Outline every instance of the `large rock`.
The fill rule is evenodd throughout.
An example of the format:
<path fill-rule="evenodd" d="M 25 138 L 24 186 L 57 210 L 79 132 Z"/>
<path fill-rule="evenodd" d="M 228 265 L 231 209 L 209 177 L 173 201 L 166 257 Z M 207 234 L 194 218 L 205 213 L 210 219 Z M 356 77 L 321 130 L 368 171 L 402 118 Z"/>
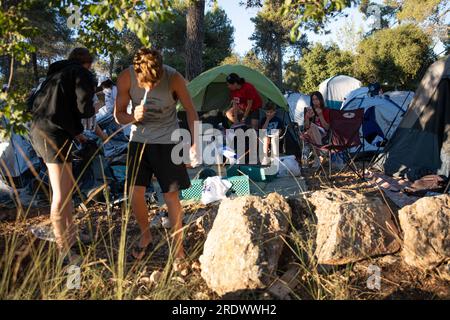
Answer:
<path fill-rule="evenodd" d="M 220 206 L 212 228 L 207 237 L 204 247 L 204 252 L 200 258 L 201 268 L 201 275 L 211 289 L 221 295 L 241 290 L 263 288 L 270 284 L 273 278 L 284 243 L 282 237 L 288 230 L 291 211 L 289 206 L 282 196 L 276 193 L 271 193 L 265 199 L 255 196 L 248 196 L 223 200 Z"/>
<path fill-rule="evenodd" d="M 320 191 L 314 192 L 309 199 L 314 206 L 317 219 L 317 230 L 315 254 L 319 264 L 339 265 L 353 262 L 377 255 L 393 253 L 400 249 L 400 244 L 398 240 L 398 231 L 392 220 L 390 211 L 386 204 L 379 198 L 373 197 L 368 197 L 353 191 L 343 191 L 336 189 L 327 189 Z"/>
<path fill-rule="evenodd" d="M 406 206 L 399 211 L 400 224 L 404 234 L 404 245 L 401 254 L 405 262 L 410 265 L 422 269 L 431 269 L 446 261 L 450 261 L 450 195 L 442 195 L 438 196 L 421 198 L 412 205 Z"/>

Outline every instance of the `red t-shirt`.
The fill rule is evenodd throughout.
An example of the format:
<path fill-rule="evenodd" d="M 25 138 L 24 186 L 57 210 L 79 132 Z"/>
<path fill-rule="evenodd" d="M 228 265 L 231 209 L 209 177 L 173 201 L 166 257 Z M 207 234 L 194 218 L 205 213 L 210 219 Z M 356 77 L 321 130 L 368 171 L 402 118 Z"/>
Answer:
<path fill-rule="evenodd" d="M 240 108 L 241 109 L 245 111 L 247 107 L 247 103 L 249 99 L 253 101 L 251 111 L 255 111 L 261 108 L 262 106 L 262 99 L 255 87 L 251 84 L 247 82 L 242 85 L 240 89 L 232 91 L 231 92 L 231 97 L 232 101 L 235 98 L 239 99 L 238 104 Z"/>
<path fill-rule="evenodd" d="M 328 123 L 326 124 L 330 124 L 330 112 L 328 108 L 324 108 L 323 110 L 322 108 L 322 112 L 324 120 Z M 320 117 L 316 116 L 315 119 L 315 123 L 316 125 L 325 129 L 323 125 L 320 120 Z"/>

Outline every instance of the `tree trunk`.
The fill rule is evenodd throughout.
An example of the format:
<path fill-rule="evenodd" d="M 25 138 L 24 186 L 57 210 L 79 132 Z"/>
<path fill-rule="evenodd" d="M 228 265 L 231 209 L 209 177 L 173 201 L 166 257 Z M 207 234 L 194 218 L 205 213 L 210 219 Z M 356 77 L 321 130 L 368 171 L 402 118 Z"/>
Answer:
<path fill-rule="evenodd" d="M 39 77 L 37 61 L 37 56 L 36 52 L 33 52 L 31 55 L 31 60 L 32 64 L 33 74 L 36 85 L 39 83 Z"/>
<path fill-rule="evenodd" d="M 12 55 L 10 59 L 9 76 L 7 87 L 8 88 L 7 91 L 11 91 L 12 82 L 13 80 L 14 68 L 15 62 L 14 55 Z"/>
<path fill-rule="evenodd" d="M 111 52 L 110 57 L 109 72 L 109 76 L 111 80 L 113 76 L 115 61 L 114 56 Z"/>
<path fill-rule="evenodd" d="M 186 53 L 186 79 L 191 80 L 197 76 L 202 72 L 202 58 L 203 52 L 204 30 L 204 22 L 205 0 L 191 0 L 187 13 L 187 28 L 185 49 Z"/>

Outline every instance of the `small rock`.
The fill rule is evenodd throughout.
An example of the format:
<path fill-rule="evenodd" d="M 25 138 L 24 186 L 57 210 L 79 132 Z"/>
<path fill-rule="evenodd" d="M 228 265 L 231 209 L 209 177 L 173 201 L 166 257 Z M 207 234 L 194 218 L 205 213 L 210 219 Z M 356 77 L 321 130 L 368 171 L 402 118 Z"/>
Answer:
<path fill-rule="evenodd" d="M 198 292 L 194 294 L 194 298 L 197 300 L 209 300 L 210 298 L 207 293 L 202 292 Z"/>
<path fill-rule="evenodd" d="M 180 274 L 181 276 L 185 277 L 189 274 L 189 270 L 187 268 L 182 270 L 181 269 Z"/>
<path fill-rule="evenodd" d="M 378 261 L 382 264 L 389 265 L 397 263 L 400 260 L 399 257 L 391 255 L 388 255 L 383 257 Z"/>
<path fill-rule="evenodd" d="M 178 282 L 182 284 L 185 284 L 186 282 L 183 278 L 178 276 L 179 277 L 173 277 L 172 280 Z"/>
<path fill-rule="evenodd" d="M 193 270 L 197 271 L 201 269 L 201 267 L 200 262 L 196 261 L 194 262 L 193 262 L 191 266 L 192 270 Z"/>
<path fill-rule="evenodd" d="M 154 271 L 153 271 L 149 278 L 150 283 L 158 285 L 162 277 L 162 272 L 158 270 Z"/>
<path fill-rule="evenodd" d="M 149 284 L 151 281 L 149 277 L 143 277 L 139 279 L 139 283 L 142 284 Z"/>
<path fill-rule="evenodd" d="M 443 280 L 448 281 L 450 282 L 450 261 L 445 264 L 444 264 L 437 269 L 438 273 L 438 274 Z"/>

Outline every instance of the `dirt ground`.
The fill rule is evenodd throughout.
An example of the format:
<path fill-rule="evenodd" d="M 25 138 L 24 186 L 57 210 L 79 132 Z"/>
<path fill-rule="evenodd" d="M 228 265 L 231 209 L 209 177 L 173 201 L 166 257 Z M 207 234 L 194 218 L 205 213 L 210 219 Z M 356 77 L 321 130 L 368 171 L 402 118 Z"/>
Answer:
<path fill-rule="evenodd" d="M 287 298 L 300 299 L 314 299 L 318 297 L 311 292 L 311 287 L 320 286 L 313 281 L 319 282 L 319 276 L 324 283 L 333 283 L 331 291 L 322 297 L 329 299 L 450 299 L 450 283 L 441 278 L 437 272 L 422 273 L 404 264 L 398 253 L 391 256 L 380 257 L 340 267 L 324 268 L 316 272 L 301 273 L 298 275 L 300 283 Z M 210 213 L 217 210 L 218 204 L 206 206 L 198 204 L 184 205 L 185 215 L 192 218 L 186 229 L 185 245 L 192 260 L 192 267 L 189 274 L 176 285 L 186 288 L 186 283 L 192 283 L 190 292 L 180 297 L 191 299 L 216 299 L 220 298 L 209 289 L 201 278 L 198 262 L 206 236 L 205 230 L 211 222 L 206 218 L 195 218 L 200 214 L 205 213 L 205 217 L 209 217 Z M 94 236 L 96 244 L 96 259 L 109 259 L 110 254 L 119 246 L 124 218 L 121 207 L 115 207 L 108 213 L 106 206 L 98 204 L 90 207 L 86 213 L 78 208 L 76 221 L 80 229 Z M 29 227 L 48 222 L 48 207 L 28 211 L 26 219 L 16 220 L 16 210 L 0 210 L 0 252 L 5 251 L 5 239 L 15 234 L 20 237 L 24 247 L 37 241 L 30 236 Z M 329 181 L 322 175 L 318 175 L 306 168 L 303 172 L 310 191 L 318 190 L 326 186 L 332 185 L 348 189 L 354 189 L 364 193 L 382 197 L 380 191 L 370 187 L 351 173 L 344 173 L 333 177 L 333 181 Z M 147 277 L 155 270 L 165 269 L 169 253 L 168 230 L 156 223 L 152 228 L 154 239 L 160 245 L 149 260 L 141 277 Z M 381 271 L 381 285 L 379 289 L 369 289 L 367 283 L 369 275 L 368 270 L 370 265 L 377 265 Z M 286 249 L 280 260 L 279 275 L 281 276 L 290 264 L 299 263 L 295 254 Z M 263 290 L 246 292 L 232 297 L 242 299 L 270 299 L 275 298 Z M 131 218 L 126 226 L 127 231 L 128 247 L 140 235 L 135 219 Z M 293 225 L 301 229 L 307 218 L 300 208 L 293 207 Z M 141 287 L 133 298 L 142 299 L 151 297 L 150 288 Z M 152 222 L 159 212 L 165 210 L 154 205 L 149 205 L 149 218 Z M 134 261 L 132 257 L 127 256 L 127 268 L 133 268 Z M 398 208 L 387 199 L 388 203 L 396 216 Z M 32 259 L 28 256 L 21 264 L 32 263 Z M 74 298 L 91 298 L 88 293 Z M 295 200 L 289 203 L 295 206 Z M 339 285 L 343 289 L 336 289 Z M 301 284 L 307 282 L 311 285 Z"/>

